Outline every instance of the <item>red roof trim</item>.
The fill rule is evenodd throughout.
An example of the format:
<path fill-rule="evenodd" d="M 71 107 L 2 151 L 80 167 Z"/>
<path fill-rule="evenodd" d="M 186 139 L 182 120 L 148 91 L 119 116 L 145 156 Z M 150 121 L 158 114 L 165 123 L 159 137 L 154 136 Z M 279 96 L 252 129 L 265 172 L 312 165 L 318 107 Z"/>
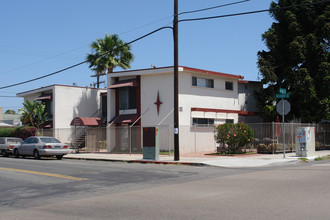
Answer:
<path fill-rule="evenodd" d="M 221 109 L 217 109 L 201 108 L 191 108 L 191 111 L 197 111 L 208 112 L 225 113 L 232 113 L 245 116 L 256 116 L 257 114 L 257 112 L 247 111 L 233 110 Z"/>
<path fill-rule="evenodd" d="M 108 75 L 119 73 L 131 72 L 144 71 L 151 70 L 160 69 L 173 68 L 173 66 L 168 66 L 166 67 L 152 68 L 138 69 L 132 70 L 118 71 L 109 73 Z"/>
<path fill-rule="evenodd" d="M 179 66 L 179 68 L 183 68 L 183 70 L 196 72 L 204 74 L 214 75 L 231 78 L 238 79 L 244 79 L 244 76 L 240 75 L 237 75 L 224 73 L 212 71 L 199 69 L 198 68 L 194 68 L 183 66 Z M 129 72 L 146 71 L 156 70 L 158 69 L 175 68 L 172 66 L 167 66 L 169 67 L 152 68 L 144 69 L 140 69 L 124 71 L 113 72 L 109 74 L 122 73 Z"/>
<path fill-rule="evenodd" d="M 212 71 L 199 69 L 195 68 L 185 67 L 186 66 L 181 66 L 184 70 L 196 72 L 205 74 L 214 75 L 225 77 L 239 79 L 243 79 L 245 78 L 241 75 L 238 75 L 230 74 L 219 72 Z"/>
<path fill-rule="evenodd" d="M 99 90 L 103 91 L 102 90 L 106 91 L 106 89 L 98 88 L 94 88 L 87 86 L 86 87 L 80 86 L 63 85 L 57 84 L 52 84 L 54 85 L 50 85 L 48 86 L 42 87 L 35 89 L 30 90 L 22 92 L 15 94 L 18 96 L 24 96 L 25 93 L 37 92 L 36 93 L 41 91 L 48 90 L 48 89 L 51 90 L 52 88 L 59 87 L 68 87 L 77 88 L 81 88 L 94 89 Z"/>

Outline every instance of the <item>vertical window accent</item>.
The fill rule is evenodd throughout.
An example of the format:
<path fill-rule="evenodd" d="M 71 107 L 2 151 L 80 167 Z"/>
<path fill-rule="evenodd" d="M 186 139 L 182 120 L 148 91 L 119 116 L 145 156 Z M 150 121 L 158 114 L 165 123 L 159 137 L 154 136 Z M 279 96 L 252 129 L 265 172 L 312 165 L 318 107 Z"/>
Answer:
<path fill-rule="evenodd" d="M 228 90 L 233 90 L 233 82 L 226 81 L 225 84 L 225 89 Z"/>
<path fill-rule="evenodd" d="M 119 88 L 119 109 L 122 110 L 135 109 L 137 108 L 136 93 L 136 87 L 121 87 L 123 88 Z"/>
<path fill-rule="evenodd" d="M 193 75 L 192 80 L 192 86 L 204 87 L 209 88 L 214 88 L 214 81 L 213 79 L 209 79 L 205 78 L 195 77 Z"/>

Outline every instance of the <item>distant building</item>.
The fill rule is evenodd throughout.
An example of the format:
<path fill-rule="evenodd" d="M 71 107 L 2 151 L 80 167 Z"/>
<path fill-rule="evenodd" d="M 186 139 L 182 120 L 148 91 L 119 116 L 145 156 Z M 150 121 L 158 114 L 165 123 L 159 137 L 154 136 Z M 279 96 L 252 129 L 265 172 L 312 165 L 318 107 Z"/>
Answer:
<path fill-rule="evenodd" d="M 0 107 L 0 122 L 1 122 L 5 124 L 9 125 L 13 127 L 21 126 L 22 124 L 20 119 L 21 115 L 17 114 L 7 114 L 3 113 L 3 109 L 4 108 Z"/>

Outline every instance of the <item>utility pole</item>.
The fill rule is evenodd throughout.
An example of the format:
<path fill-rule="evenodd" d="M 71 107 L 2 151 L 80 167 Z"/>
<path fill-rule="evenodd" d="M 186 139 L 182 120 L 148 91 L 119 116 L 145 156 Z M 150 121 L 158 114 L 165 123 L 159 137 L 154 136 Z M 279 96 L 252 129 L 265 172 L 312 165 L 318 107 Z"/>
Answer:
<path fill-rule="evenodd" d="M 180 160 L 179 151 L 179 117 L 178 104 L 179 104 L 178 100 L 179 96 L 178 91 L 178 0 L 174 0 L 174 12 L 173 29 L 174 49 L 174 158 L 175 162 Z"/>

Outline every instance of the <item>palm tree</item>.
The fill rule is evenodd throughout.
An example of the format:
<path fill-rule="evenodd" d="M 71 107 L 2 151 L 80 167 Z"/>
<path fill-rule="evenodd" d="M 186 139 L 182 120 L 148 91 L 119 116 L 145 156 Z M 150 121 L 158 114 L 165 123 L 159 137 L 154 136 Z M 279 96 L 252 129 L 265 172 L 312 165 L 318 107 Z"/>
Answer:
<path fill-rule="evenodd" d="M 26 103 L 23 103 L 24 108 L 23 108 L 21 112 L 22 112 L 21 120 L 25 126 L 32 126 L 37 128 L 38 131 L 48 119 L 47 118 L 47 114 L 45 111 L 45 105 L 42 104 L 37 102 L 35 99 L 32 103 L 27 100 L 26 99 Z"/>
<path fill-rule="evenodd" d="M 130 68 L 130 64 L 134 58 L 133 54 L 130 52 L 131 46 L 127 44 L 119 38 L 117 34 L 111 35 L 105 34 L 105 37 L 98 39 L 91 44 L 92 53 L 87 55 L 87 62 L 90 64 L 89 67 L 91 70 L 95 71 L 97 79 L 97 88 L 99 88 L 100 80 L 100 76 L 105 75 L 112 72 L 115 67 L 120 67 L 125 70 Z"/>

